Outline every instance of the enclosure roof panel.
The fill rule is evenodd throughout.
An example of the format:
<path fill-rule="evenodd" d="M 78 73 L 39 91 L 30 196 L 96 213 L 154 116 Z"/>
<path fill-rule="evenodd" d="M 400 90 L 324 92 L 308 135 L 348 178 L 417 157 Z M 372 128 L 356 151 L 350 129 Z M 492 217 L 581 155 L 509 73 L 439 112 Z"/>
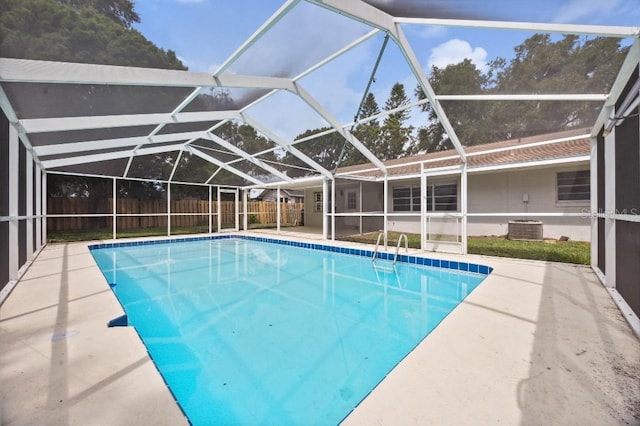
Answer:
<path fill-rule="evenodd" d="M 527 12 L 532 6 L 502 8 L 461 0 L 427 2 L 414 0 L 287 0 L 234 51 L 223 39 L 209 40 L 223 52 L 233 52 L 226 59 L 209 61 L 210 71 L 189 71 L 0 57 L 0 106 L 37 162 L 45 168 L 82 170 L 88 174 L 146 175 L 143 169 L 163 155 L 178 165 L 172 171 L 187 180 L 189 167 L 199 167 L 197 182 L 205 178 L 211 183 L 273 186 L 275 181 L 290 187 L 339 174 L 352 173 L 370 177 L 394 176 L 419 171 L 421 161 L 439 167 L 467 163 L 470 169 L 509 164 L 521 164 L 550 159 L 575 158 L 585 156 L 585 138 L 555 140 L 585 135 L 585 130 L 477 145 L 481 138 L 458 131 L 459 122 L 474 123 L 466 114 L 476 102 L 527 102 L 534 109 L 547 102 L 591 102 L 590 111 L 602 111 L 595 124 L 611 123 L 608 92 L 619 93 L 621 84 L 637 66 L 640 50 L 639 27 L 604 26 L 579 17 L 566 24 L 550 18 L 548 22 L 526 22 Z M 520 86 L 508 85 L 491 93 L 457 84 L 440 89 L 432 82 L 429 63 L 424 62 L 434 45 L 420 45 L 439 29 L 463 28 L 475 31 L 531 32 L 604 36 L 633 42 L 616 80 L 601 87 L 557 84 L 543 87 L 525 84 L 537 78 L 523 78 Z M 411 119 L 411 127 L 435 125 L 442 130 L 437 150 L 446 142 L 455 148 L 386 161 L 389 156 L 379 148 L 382 135 L 367 139 L 368 133 L 358 133 L 358 126 L 376 119 L 380 123 L 404 111 Z M 397 105 L 391 102 L 364 118 L 355 109 L 367 93 L 380 95 L 375 72 L 381 56 L 382 70 L 407 85 L 409 104 Z M 490 121 L 498 128 L 512 118 L 494 115 Z M 594 54 L 586 62 L 602 60 L 613 69 L 620 66 Z M 551 58 L 546 62 L 579 74 L 570 64 L 559 64 Z M 382 41 L 392 46 L 374 62 Z M 481 142 L 495 140 L 490 131 Z M 339 73 L 348 84 L 337 84 Z M 226 19 L 228 8 L 216 18 Z M 338 167 L 366 161 L 360 166 Z M 584 119 L 576 126 L 591 124 Z M 341 162 L 348 151 L 349 162 Z M 563 128 L 577 125 L 572 121 Z"/>
<path fill-rule="evenodd" d="M 8 58 L 0 58 L 0 80 L 7 82 L 83 84 L 88 85 L 99 85 L 103 84 L 129 86 L 146 86 L 191 88 L 200 87 L 235 87 L 256 88 L 289 89 L 291 85 L 290 80 L 285 78 L 249 75 L 229 74 L 214 77 L 211 73 L 201 72 L 107 65 L 74 63 Z"/>

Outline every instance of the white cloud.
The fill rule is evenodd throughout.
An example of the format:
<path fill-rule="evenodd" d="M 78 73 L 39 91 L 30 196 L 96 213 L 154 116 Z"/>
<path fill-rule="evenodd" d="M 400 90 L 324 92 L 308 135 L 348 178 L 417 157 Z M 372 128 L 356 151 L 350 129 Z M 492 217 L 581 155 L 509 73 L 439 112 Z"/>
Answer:
<path fill-rule="evenodd" d="M 440 68 L 444 68 L 448 65 L 460 63 L 465 59 L 470 59 L 482 72 L 487 69 L 486 57 L 487 59 L 487 51 L 481 47 L 477 47 L 473 48 L 468 41 L 457 39 L 452 39 L 433 48 L 428 59 L 428 69 L 435 65 Z"/>
<path fill-rule="evenodd" d="M 607 15 L 618 9 L 621 3 L 621 0 L 610 0 L 606 1 L 598 0 L 571 0 L 561 8 L 554 18 L 554 22 L 561 22 L 566 23 L 575 22 L 585 17 L 603 15 Z"/>

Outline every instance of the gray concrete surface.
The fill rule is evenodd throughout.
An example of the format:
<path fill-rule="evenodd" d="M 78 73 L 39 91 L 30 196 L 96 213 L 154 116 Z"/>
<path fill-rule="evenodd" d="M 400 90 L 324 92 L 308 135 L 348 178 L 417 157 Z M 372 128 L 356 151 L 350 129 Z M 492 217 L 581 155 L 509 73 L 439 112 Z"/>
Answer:
<path fill-rule="evenodd" d="M 596 277 L 587 267 L 539 262 L 469 256 L 464 258 L 495 267 L 494 272 L 415 349 L 345 420 L 344 425 L 507 424 L 640 424 L 640 343 Z M 121 308 L 91 257 L 86 243 L 52 244 L 44 249 L 0 309 L 0 420 L 3 425 L 59 424 L 80 425 L 178 425 L 187 423 L 133 329 L 105 327 L 107 321 L 122 314 Z M 287 238 L 308 240 L 311 236 L 287 231 Z M 426 254 L 431 257 L 459 258 L 455 255 Z"/>

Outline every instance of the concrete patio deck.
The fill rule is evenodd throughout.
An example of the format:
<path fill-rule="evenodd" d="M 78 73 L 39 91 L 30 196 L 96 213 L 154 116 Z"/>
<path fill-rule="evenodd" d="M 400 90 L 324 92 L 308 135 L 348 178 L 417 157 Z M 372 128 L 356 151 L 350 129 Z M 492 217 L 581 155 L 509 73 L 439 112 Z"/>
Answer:
<path fill-rule="evenodd" d="M 345 419 L 344 425 L 451 424 L 640 424 L 640 343 L 609 296 L 588 267 L 476 256 L 464 257 L 493 267 L 495 271 L 377 386 L 371 394 Z M 105 323 L 123 312 L 88 250 L 88 243 L 50 244 L 41 252 L 0 309 L 0 423 L 4 425 L 47 424 L 137 424 L 172 425 L 188 423 L 147 354 L 135 331 L 129 328 L 107 328 Z M 318 237 L 289 231 L 280 236 L 303 241 Z M 427 257 L 456 259 L 462 256 L 422 253 Z M 359 246 L 352 243 L 334 242 L 338 245 Z"/>

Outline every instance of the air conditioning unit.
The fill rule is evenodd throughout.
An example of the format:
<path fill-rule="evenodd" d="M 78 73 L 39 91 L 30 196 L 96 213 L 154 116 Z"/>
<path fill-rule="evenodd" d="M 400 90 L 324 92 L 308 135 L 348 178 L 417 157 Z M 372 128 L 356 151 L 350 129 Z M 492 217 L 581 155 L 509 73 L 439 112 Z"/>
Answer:
<path fill-rule="evenodd" d="M 543 222 L 531 220 L 514 220 L 508 222 L 508 238 L 514 240 L 543 240 Z"/>

